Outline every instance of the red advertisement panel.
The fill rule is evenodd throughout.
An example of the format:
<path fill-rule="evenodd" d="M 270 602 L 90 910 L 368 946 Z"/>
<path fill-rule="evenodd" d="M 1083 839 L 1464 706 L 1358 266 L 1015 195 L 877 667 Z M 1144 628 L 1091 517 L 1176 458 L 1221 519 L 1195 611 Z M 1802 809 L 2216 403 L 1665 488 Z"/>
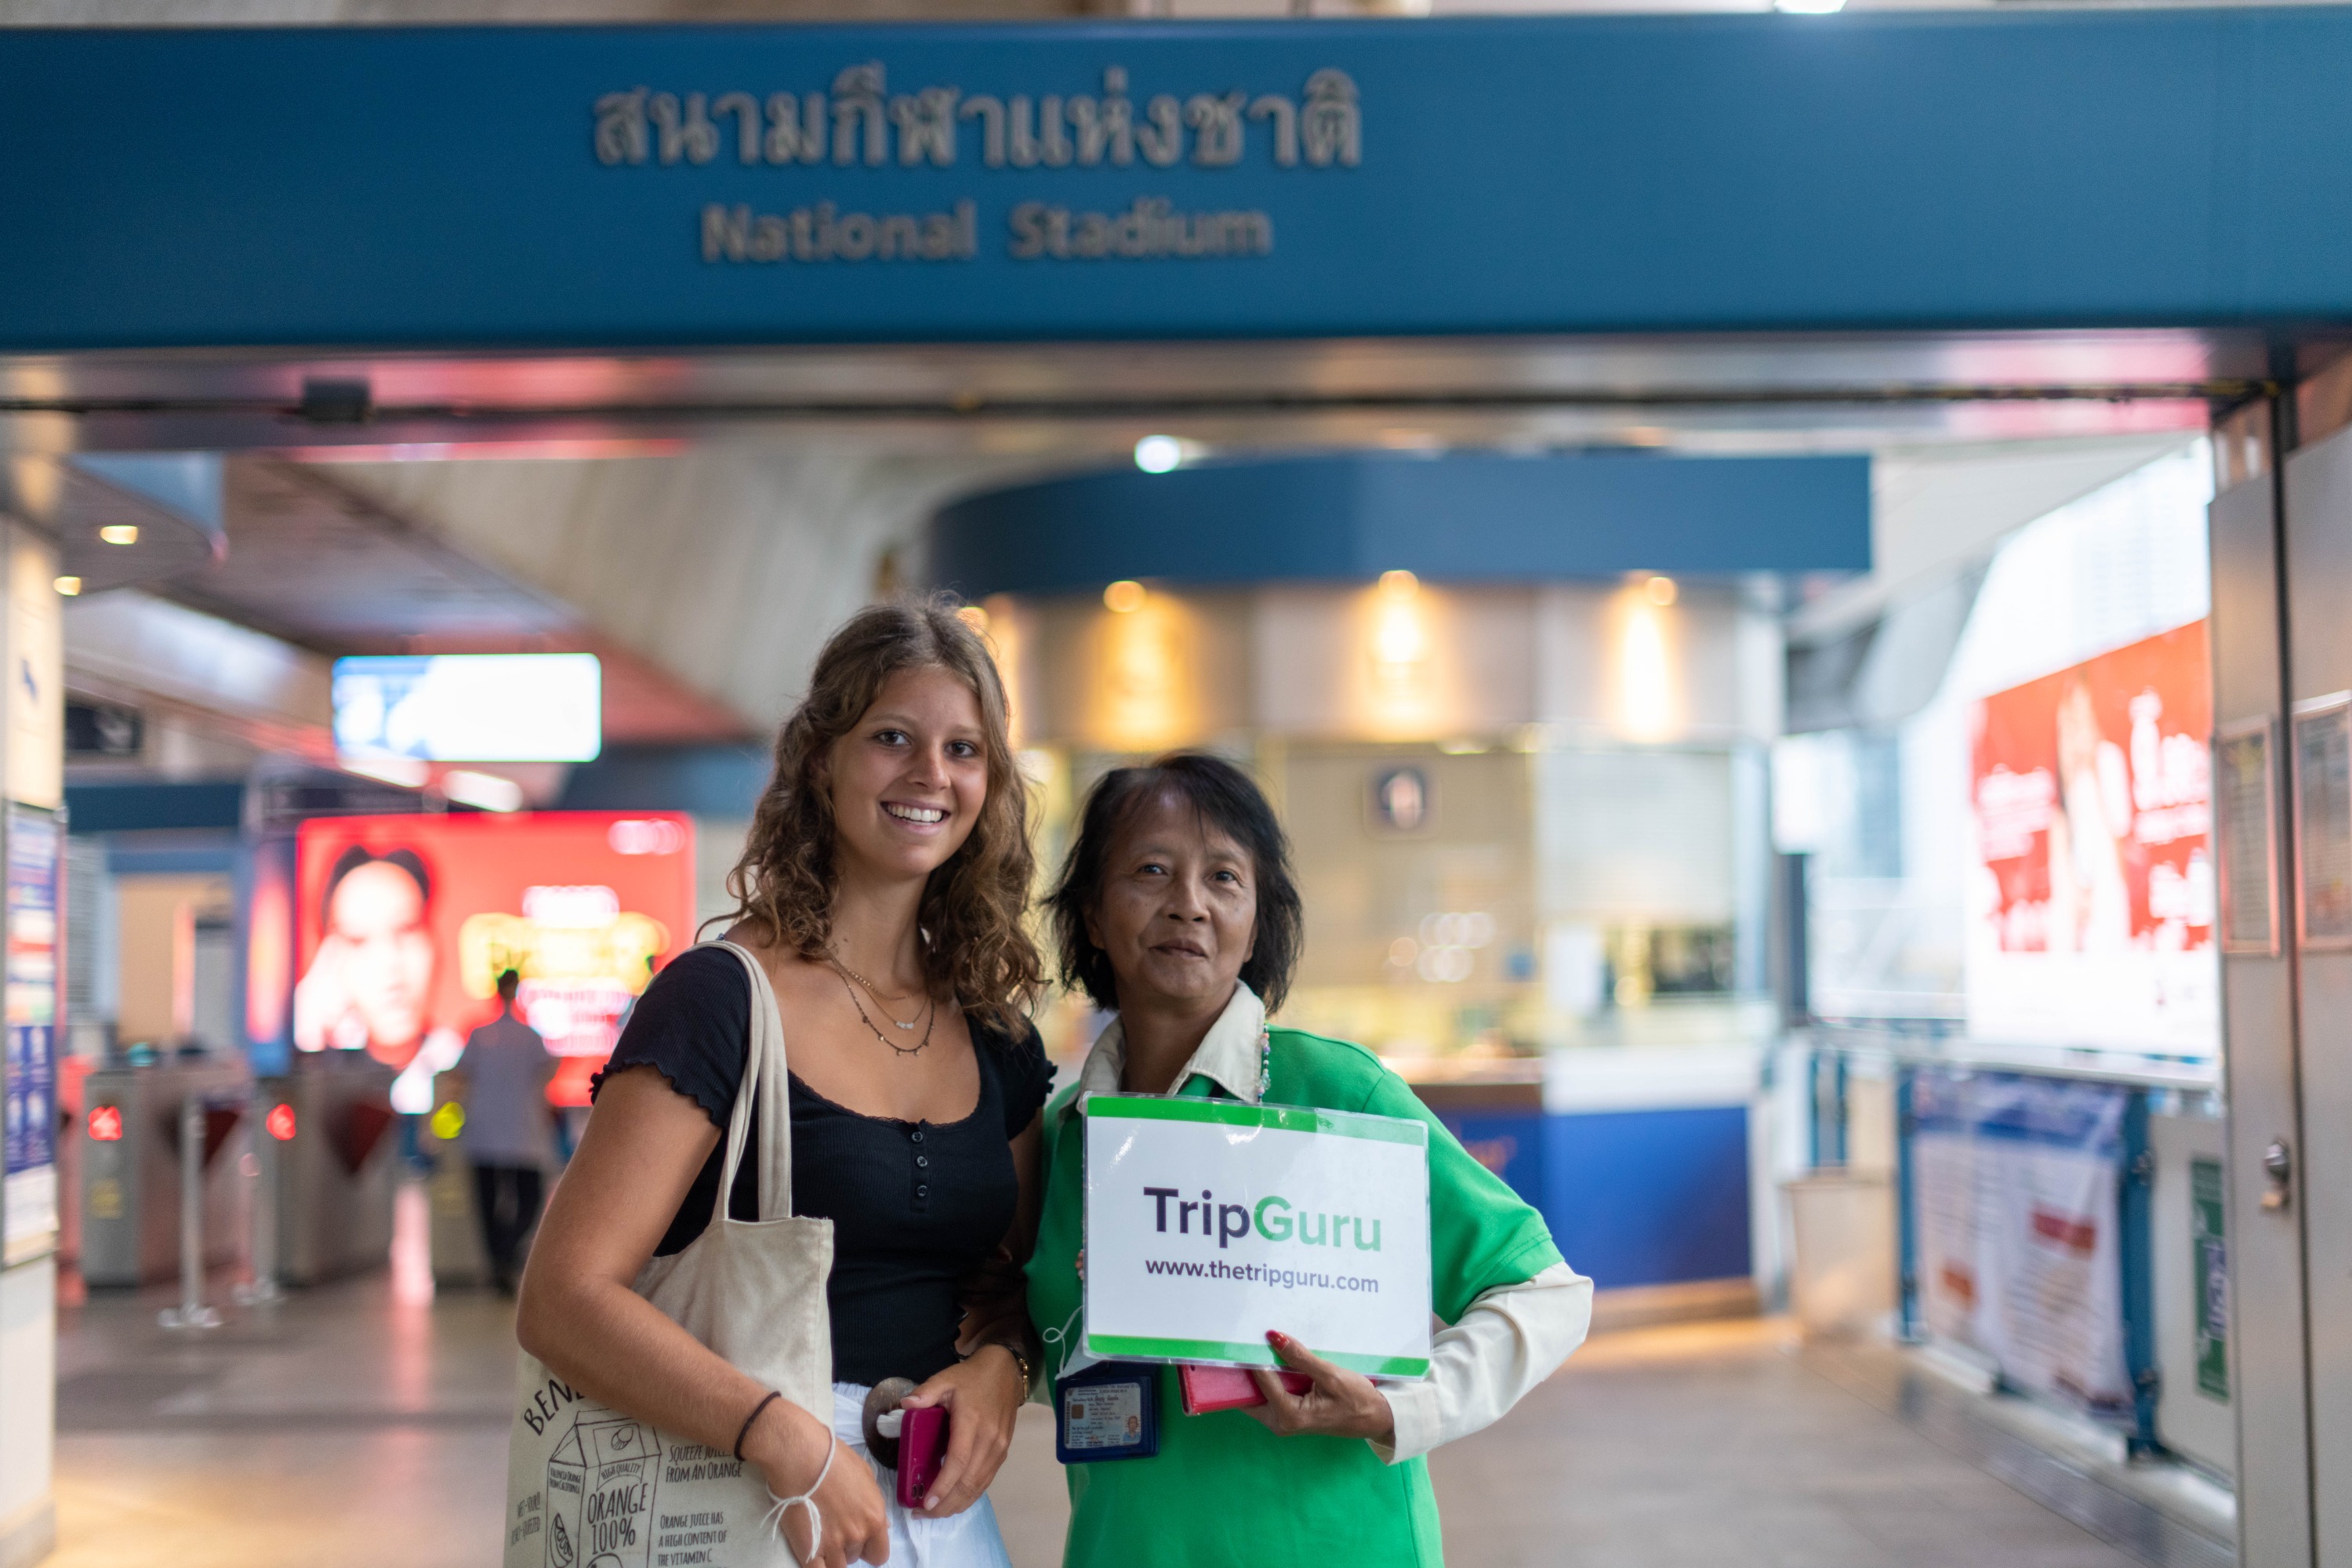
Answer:
<path fill-rule="evenodd" d="M 695 902 L 693 828 L 689 818 L 675 814 L 545 813 L 314 818 L 299 828 L 295 882 L 298 918 L 292 1037 L 297 1050 L 363 1049 L 401 1072 L 394 1103 L 404 1111 L 431 1109 L 431 1076 L 458 1063 L 467 1033 L 497 1014 L 497 976 L 509 967 L 520 974 L 519 1011 L 566 1060 L 549 1095 L 558 1104 L 585 1104 L 588 1081 L 612 1047 L 620 1014 L 658 966 L 691 942 Z"/>
<path fill-rule="evenodd" d="M 1976 826 L 1968 989 L 1972 1034 L 2054 1044 L 2095 1043 L 2169 1049 L 2211 1047 L 2216 896 L 2210 847 L 2210 690 L 2207 622 L 2198 621 L 1979 700 L 1972 715 L 1971 799 Z"/>

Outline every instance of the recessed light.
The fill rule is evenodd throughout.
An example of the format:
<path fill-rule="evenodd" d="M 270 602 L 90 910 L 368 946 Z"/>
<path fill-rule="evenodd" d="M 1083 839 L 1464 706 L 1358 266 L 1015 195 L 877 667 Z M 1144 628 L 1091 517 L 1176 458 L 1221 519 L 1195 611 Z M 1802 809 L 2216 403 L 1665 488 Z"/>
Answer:
<path fill-rule="evenodd" d="M 83 581 L 80 576 L 68 574 L 56 577 L 53 585 L 56 592 L 62 596 L 77 596 L 82 592 Z"/>
<path fill-rule="evenodd" d="M 1120 580 L 1108 585 L 1102 596 L 1107 609 L 1118 614 L 1131 613 L 1141 606 L 1147 595 L 1142 584 L 1130 580 Z"/>
<path fill-rule="evenodd" d="M 128 546 L 136 543 L 141 534 L 137 525 L 127 524 L 105 525 L 99 530 L 100 538 L 109 544 Z"/>

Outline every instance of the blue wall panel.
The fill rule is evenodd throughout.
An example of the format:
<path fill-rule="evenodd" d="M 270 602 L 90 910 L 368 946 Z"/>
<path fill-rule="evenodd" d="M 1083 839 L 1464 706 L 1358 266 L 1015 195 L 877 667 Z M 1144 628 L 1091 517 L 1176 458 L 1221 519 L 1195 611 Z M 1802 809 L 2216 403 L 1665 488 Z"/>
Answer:
<path fill-rule="evenodd" d="M 1545 1118 L 1538 1112 L 1495 1112 L 1442 1115 L 1440 1119 L 1475 1158 L 1498 1175 L 1525 1201 L 1541 1210 L 1544 1201 Z"/>
<path fill-rule="evenodd" d="M 1751 1273 L 1748 1109 L 1737 1106 L 1582 1113 L 1545 1117 L 1543 1213 L 1564 1258 L 1603 1289 L 1744 1277 Z"/>

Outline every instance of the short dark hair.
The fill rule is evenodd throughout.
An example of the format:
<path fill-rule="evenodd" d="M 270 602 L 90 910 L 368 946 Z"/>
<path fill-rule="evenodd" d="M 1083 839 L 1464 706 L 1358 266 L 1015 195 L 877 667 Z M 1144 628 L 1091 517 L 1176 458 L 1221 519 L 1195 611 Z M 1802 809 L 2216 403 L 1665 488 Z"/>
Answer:
<path fill-rule="evenodd" d="M 1224 833 L 1250 855 L 1257 890 L 1253 952 L 1239 976 L 1265 1003 L 1268 1013 L 1277 1009 L 1289 989 L 1303 942 L 1303 906 L 1290 862 L 1289 844 L 1270 802 L 1248 774 L 1229 762 L 1205 753 L 1178 752 L 1146 765 L 1115 769 L 1090 789 L 1082 810 L 1079 830 L 1046 905 L 1058 946 L 1061 977 L 1066 986 L 1082 990 L 1102 1008 L 1117 1007 L 1116 978 L 1108 956 L 1087 935 L 1087 915 L 1098 898 L 1108 850 L 1144 802 L 1170 795 L 1188 803 L 1206 825 Z"/>
<path fill-rule="evenodd" d="M 429 904 L 432 894 L 432 878 L 421 857 L 413 849 L 403 847 L 377 855 L 362 845 L 355 844 L 347 847 L 331 865 L 321 897 L 322 930 L 332 927 L 331 903 L 341 884 L 351 873 L 365 866 L 377 863 L 390 864 L 407 874 L 417 885 L 422 900 Z"/>
<path fill-rule="evenodd" d="M 511 999 L 519 989 L 520 977 L 518 970 L 511 966 L 502 970 L 496 978 L 496 992 L 503 998 Z"/>

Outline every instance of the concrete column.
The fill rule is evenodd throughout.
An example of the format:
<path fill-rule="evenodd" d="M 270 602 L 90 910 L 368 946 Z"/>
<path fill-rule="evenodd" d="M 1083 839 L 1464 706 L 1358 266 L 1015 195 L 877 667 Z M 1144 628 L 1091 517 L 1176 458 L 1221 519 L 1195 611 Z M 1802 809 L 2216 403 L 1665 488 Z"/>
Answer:
<path fill-rule="evenodd" d="M 0 1568 L 23 1568 L 47 1556 L 56 1542 L 55 1461 L 57 1170 L 49 1139 L 24 1133 L 26 1124 L 55 1126 L 56 1051 L 61 1030 L 61 976 L 54 968 L 45 1000 L 39 984 L 14 975 L 5 988 L 8 1109 L 17 1130 L 9 1139 L 0 1223 Z M 63 712 L 61 616 L 57 596 L 58 554 L 49 539 L 16 523 L 0 523 L 5 548 L 5 616 L 0 618 L 0 670 L 7 681 L 0 738 L 0 775 L 8 806 L 0 837 L 0 861 L 5 861 L 8 833 L 38 832 L 41 842 L 55 842 L 41 816 L 62 806 Z M 52 920 L 46 936 L 54 958 L 59 920 Z M 51 870 L 54 899 L 62 878 L 61 857 Z M 15 935 L 44 940 L 31 923 Z"/>

